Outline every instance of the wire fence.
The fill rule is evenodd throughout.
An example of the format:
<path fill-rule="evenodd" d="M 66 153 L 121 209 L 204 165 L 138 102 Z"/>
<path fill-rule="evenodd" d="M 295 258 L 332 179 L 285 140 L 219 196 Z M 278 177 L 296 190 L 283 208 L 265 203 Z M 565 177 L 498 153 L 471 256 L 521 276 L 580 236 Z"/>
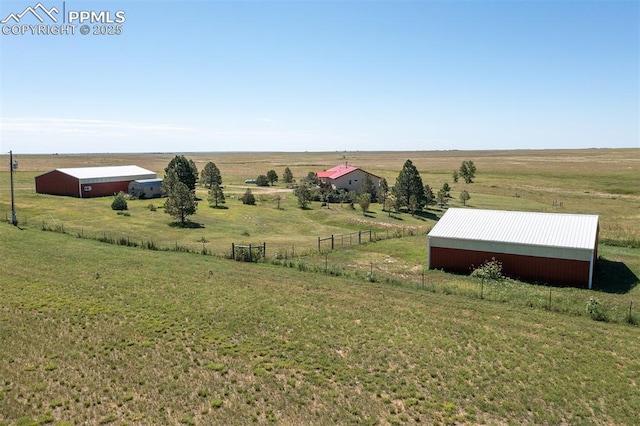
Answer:
<path fill-rule="evenodd" d="M 640 297 L 633 294 L 586 293 L 583 289 L 528 284 L 509 279 L 480 281 L 467 276 L 454 275 L 440 271 L 428 271 L 424 265 L 415 265 L 403 268 L 393 268 L 383 262 L 356 263 L 346 260 L 349 256 L 342 256 L 337 249 L 353 247 L 360 244 L 374 243 L 389 238 L 400 238 L 418 235 L 415 230 L 405 229 L 388 232 L 378 232 L 370 230 L 322 238 L 318 237 L 318 244 L 324 243 L 328 247 L 320 246 L 318 250 L 284 245 L 269 248 L 271 255 L 267 257 L 267 242 L 246 245 L 232 243 L 231 252 L 214 252 L 207 248 L 203 239 L 202 248 L 175 244 L 161 245 L 151 240 L 136 239 L 125 235 L 114 236 L 106 232 L 96 233 L 87 233 L 81 230 L 67 228 L 62 222 L 48 223 L 43 220 L 40 228 L 44 231 L 57 232 L 80 238 L 95 240 L 106 243 L 149 250 L 182 252 L 255 262 L 261 261 L 309 272 L 345 277 L 372 283 L 383 283 L 396 286 L 442 294 L 449 294 L 495 302 L 506 303 L 528 309 L 539 309 L 575 315 L 586 315 L 595 320 L 640 325 Z M 329 241 L 333 243 L 333 252 L 328 248 Z"/>

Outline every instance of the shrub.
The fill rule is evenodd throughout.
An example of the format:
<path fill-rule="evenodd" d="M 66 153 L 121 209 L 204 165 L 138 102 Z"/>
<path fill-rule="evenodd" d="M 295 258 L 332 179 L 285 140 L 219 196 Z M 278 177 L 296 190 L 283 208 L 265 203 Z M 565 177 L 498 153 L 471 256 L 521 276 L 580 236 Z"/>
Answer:
<path fill-rule="evenodd" d="M 255 205 L 255 197 L 252 193 L 250 189 L 247 189 L 243 196 L 241 198 L 241 202 L 242 200 L 243 204 L 251 205 Z"/>
<path fill-rule="evenodd" d="M 607 317 L 603 306 L 596 297 L 590 297 L 586 304 L 586 311 L 593 320 L 600 321 L 607 321 Z"/>
<path fill-rule="evenodd" d="M 256 185 L 259 186 L 268 186 L 270 185 L 268 177 L 265 175 L 259 175 L 256 179 Z"/>
<path fill-rule="evenodd" d="M 112 210 L 122 211 L 124 210 L 128 210 L 128 207 L 126 198 L 123 192 L 119 192 L 114 198 L 114 199 L 111 205 Z"/>
<path fill-rule="evenodd" d="M 484 280 L 500 280 L 504 278 L 502 274 L 502 263 L 498 261 L 493 257 L 491 261 L 487 261 L 482 265 L 477 268 L 475 268 L 471 274 L 471 276 Z"/>

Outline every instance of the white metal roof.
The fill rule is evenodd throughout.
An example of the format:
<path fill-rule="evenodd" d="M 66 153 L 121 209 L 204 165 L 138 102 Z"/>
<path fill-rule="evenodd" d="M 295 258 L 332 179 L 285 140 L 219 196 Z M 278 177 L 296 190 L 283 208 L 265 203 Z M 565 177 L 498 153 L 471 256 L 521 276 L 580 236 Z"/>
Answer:
<path fill-rule="evenodd" d="M 109 178 L 141 176 L 156 175 L 155 172 L 133 165 L 128 165 L 126 166 L 89 167 L 73 168 L 60 168 L 56 170 L 79 179 L 81 180 L 86 179 Z"/>
<path fill-rule="evenodd" d="M 551 247 L 593 250 L 596 244 L 599 216 L 592 215 L 489 210 L 449 208 L 429 233 L 429 238 L 494 242 L 545 247 Z"/>

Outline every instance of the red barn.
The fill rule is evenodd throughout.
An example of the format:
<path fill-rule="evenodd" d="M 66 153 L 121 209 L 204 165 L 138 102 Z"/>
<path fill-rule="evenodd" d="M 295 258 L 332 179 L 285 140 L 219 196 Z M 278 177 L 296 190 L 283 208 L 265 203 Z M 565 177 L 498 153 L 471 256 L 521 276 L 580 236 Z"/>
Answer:
<path fill-rule="evenodd" d="M 70 168 L 60 168 L 35 177 L 35 185 L 37 193 L 78 197 L 83 198 L 113 195 L 121 191 L 127 192 L 129 183 L 134 180 L 158 178 L 155 172 L 133 165 L 128 166 L 94 167 Z"/>
<path fill-rule="evenodd" d="M 431 269 L 441 269 L 454 272 L 467 273 L 493 258 L 502 263 L 503 273 L 507 276 L 522 280 L 591 288 L 594 266 L 597 256 L 599 216 L 591 215 L 484 210 L 449 208 L 428 235 L 429 256 L 427 265 Z"/>

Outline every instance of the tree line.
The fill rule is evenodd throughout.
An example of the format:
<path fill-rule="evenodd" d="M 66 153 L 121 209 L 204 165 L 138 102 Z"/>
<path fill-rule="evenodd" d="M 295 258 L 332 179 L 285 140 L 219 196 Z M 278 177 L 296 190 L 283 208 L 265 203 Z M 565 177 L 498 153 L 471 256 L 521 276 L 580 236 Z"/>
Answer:
<path fill-rule="evenodd" d="M 420 173 L 409 158 L 404 164 L 396 179 L 394 186 L 390 188 L 386 179 L 381 177 L 379 187 L 374 184 L 369 174 L 365 174 L 359 193 L 333 188 L 321 181 L 315 172 L 310 172 L 297 183 L 289 167 L 285 168 L 282 181 L 292 188 L 301 208 L 308 208 L 310 201 L 320 201 L 324 203 L 348 203 L 353 207 L 357 203 L 365 214 L 371 203 L 379 202 L 390 215 L 393 208 L 396 212 L 407 211 L 413 215 L 431 205 L 436 204 L 445 205 L 451 197 L 449 184 L 445 182 L 435 193 L 431 186 L 423 183 Z M 208 162 L 199 175 L 195 162 L 181 155 L 176 155 L 166 167 L 163 188 L 167 197 L 164 206 L 164 211 L 184 224 L 189 216 L 195 214 L 198 204 L 195 194 L 196 183 L 208 189 L 208 201 L 210 206 L 219 208 L 225 201 L 220 170 L 213 162 Z M 473 161 L 463 161 L 459 169 L 453 172 L 454 183 L 462 178 L 465 183 L 473 183 L 477 170 Z M 270 170 L 265 174 L 261 174 L 254 180 L 259 187 L 273 185 L 280 180 L 275 170 Z M 240 199 L 245 204 L 255 204 L 255 198 L 249 188 Z M 460 192 L 460 201 L 465 205 L 471 197 L 466 189 Z"/>

